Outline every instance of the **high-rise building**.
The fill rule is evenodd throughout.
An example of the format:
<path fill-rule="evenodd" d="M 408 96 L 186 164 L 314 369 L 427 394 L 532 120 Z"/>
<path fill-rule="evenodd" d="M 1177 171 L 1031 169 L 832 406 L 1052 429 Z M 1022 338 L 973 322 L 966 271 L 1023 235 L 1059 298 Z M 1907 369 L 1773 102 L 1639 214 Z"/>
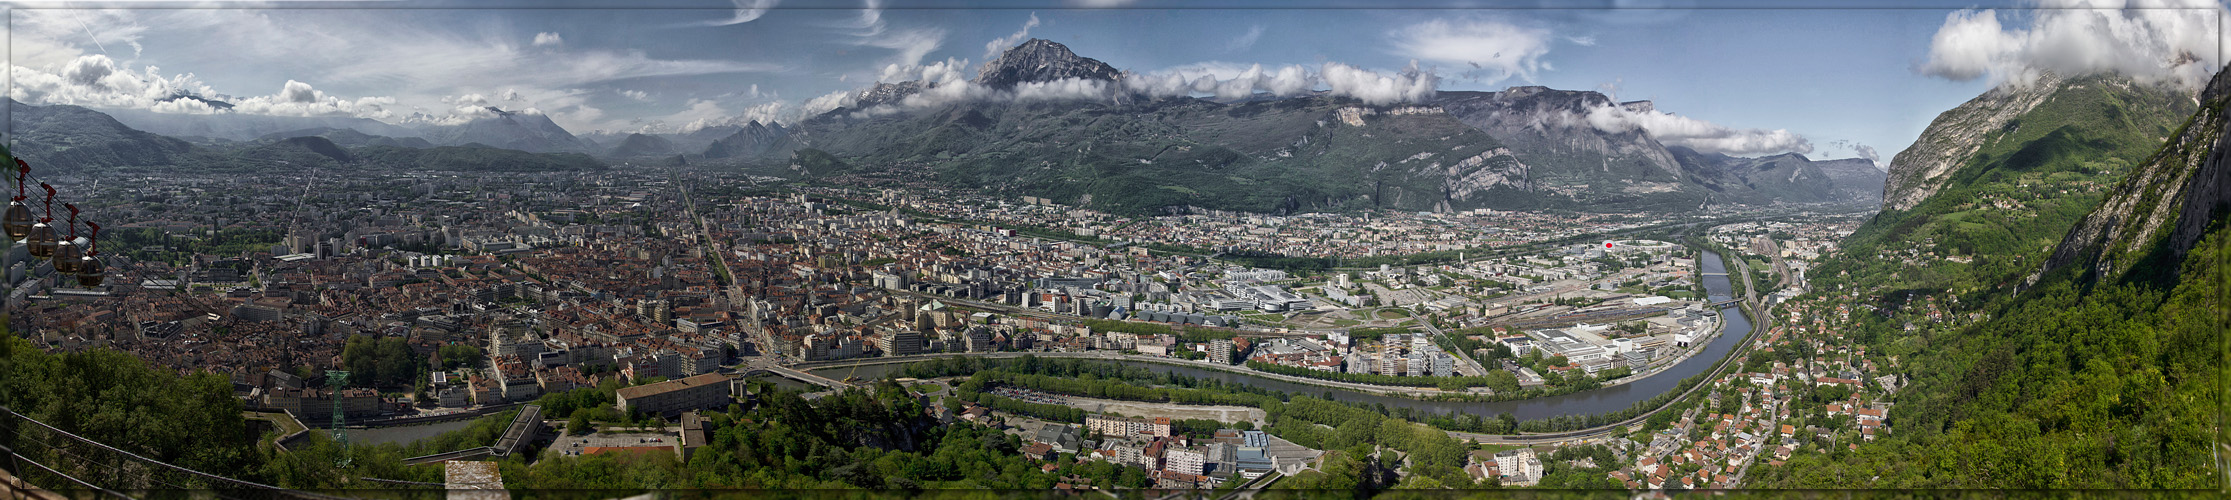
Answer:
<path fill-rule="evenodd" d="M 898 356 L 918 354 L 922 353 L 924 348 L 924 337 L 919 331 L 905 330 L 896 330 L 887 333 L 878 340 L 878 346 L 885 356 Z"/>
<path fill-rule="evenodd" d="M 1164 455 L 1165 469 L 1172 472 L 1194 475 L 1203 475 L 1203 465 L 1207 462 L 1205 451 L 1193 448 L 1171 448 L 1166 450 Z"/>

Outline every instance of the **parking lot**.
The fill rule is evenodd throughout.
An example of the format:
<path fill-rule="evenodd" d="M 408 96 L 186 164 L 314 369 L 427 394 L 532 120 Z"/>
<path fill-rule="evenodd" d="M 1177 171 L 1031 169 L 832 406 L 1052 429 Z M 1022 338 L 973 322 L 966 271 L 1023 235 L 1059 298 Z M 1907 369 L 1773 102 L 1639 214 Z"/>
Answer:
<path fill-rule="evenodd" d="M 679 447 L 679 436 L 674 432 L 661 433 L 653 432 L 597 432 L 577 437 L 569 434 L 560 434 L 553 445 L 549 447 L 549 452 L 564 455 L 578 455 L 589 447 Z"/>
<path fill-rule="evenodd" d="M 987 392 L 1000 396 L 1032 403 L 1045 404 L 1065 405 L 1069 404 L 1069 399 L 1065 396 L 1042 393 L 1037 391 L 1003 386 L 994 388 Z"/>

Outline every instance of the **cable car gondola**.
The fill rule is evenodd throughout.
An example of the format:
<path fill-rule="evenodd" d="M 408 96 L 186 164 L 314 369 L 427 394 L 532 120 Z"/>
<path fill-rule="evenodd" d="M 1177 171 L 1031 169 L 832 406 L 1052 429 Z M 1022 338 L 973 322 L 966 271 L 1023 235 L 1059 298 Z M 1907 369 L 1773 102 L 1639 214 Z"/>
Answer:
<path fill-rule="evenodd" d="M 46 214 L 35 224 L 31 228 L 25 240 L 30 252 L 34 257 L 47 258 L 52 256 L 59 238 L 53 227 L 49 225 L 51 221 L 51 206 L 55 191 L 51 186 L 45 183 L 40 184 L 47 194 L 45 201 Z"/>
<path fill-rule="evenodd" d="M 88 239 L 87 248 L 77 267 L 77 280 L 81 287 L 92 288 L 101 286 L 105 273 L 105 266 L 97 257 L 97 238 L 100 231 L 100 224 L 89 221 L 85 224 L 91 228 L 91 233 Z"/>
<path fill-rule="evenodd" d="M 69 237 L 62 239 L 55 243 L 51 258 L 55 271 L 67 275 L 76 273 L 83 256 L 81 249 L 76 242 L 76 220 L 79 210 L 72 204 L 64 203 L 70 214 L 68 221 Z"/>
<path fill-rule="evenodd" d="M 27 205 L 22 202 L 28 197 L 25 193 L 25 182 L 29 169 L 28 164 L 17 158 L 18 170 L 18 183 L 19 193 L 12 200 L 5 214 L 4 219 L 0 219 L 0 229 L 4 229 L 5 233 L 10 241 L 21 241 L 29 234 L 34 223 L 32 215 Z"/>

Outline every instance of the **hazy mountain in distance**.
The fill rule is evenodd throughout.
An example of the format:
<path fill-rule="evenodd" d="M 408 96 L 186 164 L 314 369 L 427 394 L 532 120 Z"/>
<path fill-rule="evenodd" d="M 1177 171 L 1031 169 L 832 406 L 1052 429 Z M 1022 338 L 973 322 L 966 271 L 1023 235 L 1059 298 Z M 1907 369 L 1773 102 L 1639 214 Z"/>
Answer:
<path fill-rule="evenodd" d="M 1872 206 L 1880 206 L 1888 173 L 1872 161 L 1864 158 L 1841 159 L 1813 161 L 1813 165 L 1828 177 L 1834 185 L 1834 197 L 1840 200 L 1850 200 Z"/>
<path fill-rule="evenodd" d="M 433 147 L 433 144 L 420 137 L 391 137 L 366 134 L 355 129 L 323 127 L 280 132 L 269 134 L 256 138 L 257 141 L 273 141 L 296 137 L 316 136 L 326 139 L 337 145 L 345 147 L 380 145 L 422 148 Z"/>
<path fill-rule="evenodd" d="M 519 150 L 538 153 L 555 152 L 589 152 L 593 148 L 556 124 L 543 114 L 508 111 L 493 107 L 486 107 L 491 116 L 479 117 L 459 125 L 422 125 L 420 129 L 425 137 L 437 145 L 458 145 L 477 143 L 499 148 Z"/>
<path fill-rule="evenodd" d="M 665 156 L 674 154 L 676 150 L 675 145 L 670 141 L 661 137 L 637 133 L 627 135 L 606 153 L 607 157 L 620 158 L 650 156 Z"/>
<path fill-rule="evenodd" d="M 242 141 L 251 141 L 271 134 L 297 130 L 326 128 L 335 129 L 352 129 L 372 135 L 391 137 L 416 137 L 422 135 L 413 129 L 366 118 L 348 117 L 296 117 L 246 114 L 237 112 L 225 112 L 206 114 L 161 113 L 140 109 L 101 109 L 103 113 L 132 128 L 161 135 L 181 137 L 203 137 Z"/>
<path fill-rule="evenodd" d="M 1666 148 L 1678 160 L 1686 181 L 1710 190 L 1723 200 L 1754 204 L 1767 204 L 1776 200 L 1839 201 L 1857 201 L 1837 198 L 1835 183 L 1817 164 L 1800 154 L 1789 153 L 1751 158 L 1735 157 L 1723 154 L 1704 154 L 1682 146 Z"/>
<path fill-rule="evenodd" d="M 702 151 L 706 158 L 754 157 L 785 153 L 796 147 L 789 142 L 789 131 L 778 124 L 765 125 L 753 120 L 735 132 L 706 146 Z"/>
<path fill-rule="evenodd" d="M 720 125 L 703 127 L 693 131 L 676 134 L 656 134 L 674 143 L 675 152 L 699 152 L 703 151 L 714 142 L 733 135 L 741 131 L 745 130 L 746 126 L 732 125 Z"/>

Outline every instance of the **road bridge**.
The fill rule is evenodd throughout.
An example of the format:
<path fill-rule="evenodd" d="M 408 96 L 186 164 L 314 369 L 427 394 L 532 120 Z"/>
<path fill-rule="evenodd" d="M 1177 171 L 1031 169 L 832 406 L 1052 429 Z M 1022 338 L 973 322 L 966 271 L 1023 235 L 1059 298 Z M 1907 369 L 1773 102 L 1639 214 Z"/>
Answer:
<path fill-rule="evenodd" d="M 787 367 L 777 366 L 766 366 L 765 370 L 791 379 L 822 386 L 831 389 L 840 389 L 851 387 L 851 384 Z"/>

